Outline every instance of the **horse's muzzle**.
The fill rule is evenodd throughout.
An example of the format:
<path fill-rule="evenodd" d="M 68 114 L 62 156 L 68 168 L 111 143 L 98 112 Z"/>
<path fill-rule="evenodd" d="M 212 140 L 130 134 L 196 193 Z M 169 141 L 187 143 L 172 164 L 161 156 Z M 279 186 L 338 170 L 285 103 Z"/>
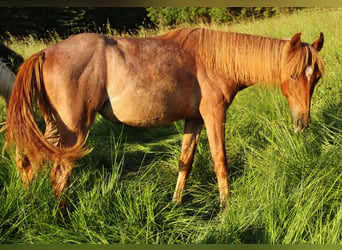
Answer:
<path fill-rule="evenodd" d="M 298 117 L 293 119 L 294 132 L 296 133 L 301 132 L 303 132 L 309 125 L 310 121 L 310 117 L 306 115 L 303 116 L 299 118 Z"/>

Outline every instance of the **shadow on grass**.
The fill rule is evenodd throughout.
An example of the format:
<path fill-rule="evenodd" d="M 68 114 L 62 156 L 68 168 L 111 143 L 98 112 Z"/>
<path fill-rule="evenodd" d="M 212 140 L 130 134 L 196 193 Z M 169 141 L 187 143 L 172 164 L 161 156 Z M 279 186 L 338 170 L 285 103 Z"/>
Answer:
<path fill-rule="evenodd" d="M 174 188 L 176 184 L 178 171 L 178 161 L 181 148 L 183 125 L 182 121 L 166 126 L 159 128 L 133 128 L 109 122 L 101 117 L 95 123 L 89 135 L 87 145 L 94 150 L 86 157 L 79 160 L 74 175 L 82 178 L 83 175 L 91 175 L 84 187 L 90 191 L 94 185 L 94 178 L 100 178 L 103 173 L 111 175 L 114 171 L 113 166 L 118 163 L 121 169 L 120 180 L 125 181 L 139 182 L 141 176 L 148 172 L 147 182 L 156 181 L 162 185 L 168 186 L 169 200 L 171 202 Z M 202 131 L 202 136 L 195 155 L 195 161 L 185 190 L 184 205 L 179 209 L 189 216 L 197 214 L 200 208 L 202 212 L 200 216 L 207 219 L 217 214 L 220 210 L 216 177 L 212 167 L 210 152 L 205 131 Z M 210 211 L 203 211 L 204 207 L 211 207 Z"/>
<path fill-rule="evenodd" d="M 102 118 L 99 118 L 91 130 L 88 139 L 87 145 L 93 149 L 90 155 L 87 156 L 82 165 L 91 165 L 91 167 L 102 167 L 111 169 L 114 158 L 119 159 L 124 158 L 124 164 L 123 169 L 124 173 L 133 172 L 138 171 L 142 163 L 145 165 L 152 163 L 158 156 L 169 153 L 170 145 L 179 144 L 181 136 L 177 130 L 174 124 L 165 127 L 149 129 L 145 128 L 133 128 L 118 124 L 114 124 Z"/>

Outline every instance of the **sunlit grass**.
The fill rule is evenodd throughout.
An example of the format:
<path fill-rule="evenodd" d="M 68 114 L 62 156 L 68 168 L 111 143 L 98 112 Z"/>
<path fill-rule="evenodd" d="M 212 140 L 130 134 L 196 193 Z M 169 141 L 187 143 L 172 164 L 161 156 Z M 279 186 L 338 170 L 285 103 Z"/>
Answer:
<path fill-rule="evenodd" d="M 68 214 L 60 215 L 56 209 L 47 172 L 43 173 L 28 192 L 21 186 L 13 157 L 6 152 L 0 159 L 0 243 L 7 243 L 178 243 L 271 243 L 275 244 L 312 243 L 341 243 L 342 221 L 341 195 L 342 191 L 342 115 L 341 110 L 342 10 L 338 9 L 308 10 L 300 13 L 231 26 L 223 25 L 212 25 L 216 29 L 228 30 L 282 38 L 288 37 L 302 31 L 302 40 L 311 43 L 323 32 L 325 36 L 325 43 L 321 52 L 325 64 L 326 74 L 313 95 L 311 126 L 302 134 L 294 134 L 286 100 L 278 88 L 251 87 L 240 92 L 227 112 L 226 137 L 226 146 L 229 168 L 232 197 L 226 209 L 222 210 L 219 205 L 217 185 L 211 162 L 205 130 L 201 134 L 192 172 L 186 189 L 184 206 L 175 206 L 171 200 L 177 177 L 178 163 L 183 126 L 182 121 L 160 129 L 134 129 L 111 123 L 98 116 L 89 136 L 87 146 L 95 148 L 91 154 L 77 162 L 71 187 L 66 194 L 69 204 Z M 58 38 L 48 43 L 27 38 L 20 40 L 12 37 L 11 47 L 26 58 L 43 48 L 55 42 Z M 168 28 L 164 27 L 158 31 L 141 30 L 139 36 L 161 33 Z M 1 120 L 5 119 L 5 104 L 2 105 Z M 4 144 L 4 134 L 0 134 L 0 145 Z"/>

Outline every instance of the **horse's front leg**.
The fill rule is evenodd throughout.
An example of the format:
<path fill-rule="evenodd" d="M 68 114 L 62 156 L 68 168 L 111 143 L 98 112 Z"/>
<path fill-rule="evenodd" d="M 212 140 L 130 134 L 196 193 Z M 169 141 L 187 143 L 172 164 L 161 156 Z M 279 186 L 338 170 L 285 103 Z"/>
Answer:
<path fill-rule="evenodd" d="M 177 204 L 181 204 L 182 202 L 183 193 L 189 173 L 190 173 L 193 161 L 196 148 L 199 138 L 201 130 L 203 126 L 203 120 L 198 120 L 194 121 L 186 120 L 185 122 L 183 139 L 181 153 L 179 163 L 179 169 L 178 178 L 175 190 L 173 197 L 173 201 Z"/>
<path fill-rule="evenodd" d="M 200 110 L 202 117 L 203 117 L 207 132 L 210 149 L 212 157 L 214 170 L 217 178 L 220 197 L 220 202 L 222 206 L 225 206 L 228 201 L 230 195 L 229 191 L 228 176 L 226 155 L 225 148 L 225 127 L 227 104 L 223 101 L 218 101 L 216 102 L 212 99 L 208 99 L 206 103 L 205 99 L 200 106 Z"/>

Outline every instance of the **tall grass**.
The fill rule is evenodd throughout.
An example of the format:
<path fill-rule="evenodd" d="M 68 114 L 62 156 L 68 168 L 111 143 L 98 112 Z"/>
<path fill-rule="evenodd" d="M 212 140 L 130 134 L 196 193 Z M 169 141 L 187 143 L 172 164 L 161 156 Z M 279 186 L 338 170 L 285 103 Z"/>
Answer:
<path fill-rule="evenodd" d="M 202 132 L 191 175 L 186 190 L 184 206 L 176 206 L 170 203 L 177 176 L 177 169 L 183 126 L 182 121 L 160 129 L 134 129 L 111 123 L 98 116 L 89 136 L 88 145 L 95 148 L 90 155 L 78 161 L 71 186 L 66 195 L 69 202 L 68 214 L 59 214 L 54 201 L 47 173 L 42 173 L 29 190 L 24 190 L 20 182 L 13 157 L 6 152 L 0 159 L 0 243 L 7 243 L 239 243 L 341 243 L 342 221 L 341 195 L 342 191 L 342 117 L 341 113 L 342 9 L 316 10 L 231 26 L 214 26 L 218 29 L 238 31 L 275 37 L 288 37 L 302 30 L 304 41 L 313 42 L 322 30 L 325 35 L 325 43 L 321 53 L 326 66 L 326 74 L 313 96 L 311 126 L 302 134 L 294 134 L 292 127 L 290 113 L 285 99 L 278 88 L 268 89 L 256 86 L 240 91 L 227 113 L 226 144 L 232 196 L 230 204 L 224 211 L 219 206 L 216 178 L 211 166 L 210 155 L 205 130 Z M 39 41 L 31 41 L 25 45 L 19 41 L 16 50 L 20 53 L 27 50 L 33 53 L 45 44 Z M 5 119 L 5 107 L 3 103 L 1 119 Z M 0 133 L 0 146 L 3 146 L 4 135 Z"/>

